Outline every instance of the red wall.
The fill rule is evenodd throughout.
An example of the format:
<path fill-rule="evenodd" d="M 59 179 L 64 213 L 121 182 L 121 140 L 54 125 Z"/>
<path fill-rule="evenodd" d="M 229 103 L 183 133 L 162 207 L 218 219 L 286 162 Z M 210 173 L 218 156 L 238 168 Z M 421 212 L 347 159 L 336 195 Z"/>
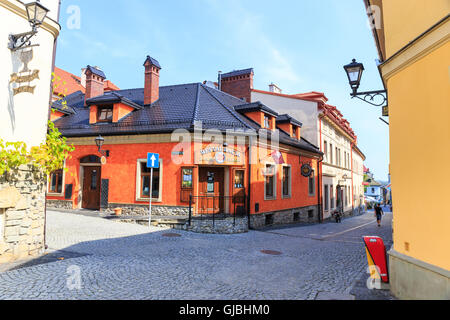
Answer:
<path fill-rule="evenodd" d="M 109 150 L 110 154 L 106 164 L 102 166 L 101 175 L 102 179 L 109 179 L 109 194 L 108 199 L 110 203 L 133 204 L 147 204 L 149 200 L 143 201 L 136 201 L 137 159 L 146 159 L 148 152 L 159 153 L 162 164 L 162 202 L 154 202 L 155 205 L 182 206 L 187 206 L 188 203 L 180 201 L 181 167 L 190 165 L 172 163 L 172 149 L 179 143 L 154 143 L 152 144 L 138 144 L 104 145 L 102 150 Z M 265 178 L 260 171 L 265 168 L 265 164 L 252 164 L 251 207 L 251 213 L 255 213 L 255 203 L 259 203 L 260 208 L 258 213 L 308 206 L 317 205 L 317 176 L 316 180 L 315 196 L 308 196 L 308 179 L 301 175 L 299 156 L 282 152 L 284 161 L 291 165 L 291 198 L 282 198 L 282 166 L 277 164 L 276 200 L 264 200 L 265 188 Z M 72 199 L 74 208 L 78 208 L 79 202 L 78 196 L 80 189 L 80 159 L 88 155 L 95 155 L 100 156 L 96 146 L 76 146 L 71 158 L 66 160 L 65 184 L 73 184 L 73 192 Z M 230 167 L 229 174 L 229 196 L 233 191 L 233 168 L 239 167 Z M 310 162 L 317 175 L 317 161 L 302 157 L 302 162 Z M 194 194 L 196 190 L 196 183 L 198 179 L 198 170 L 194 169 Z M 248 169 L 245 173 L 245 186 L 248 191 Z M 48 200 L 65 200 L 64 197 L 54 197 L 48 196 Z M 246 153 L 244 163 L 248 164 L 248 157 Z M 194 148 L 191 148 L 193 154 Z"/>

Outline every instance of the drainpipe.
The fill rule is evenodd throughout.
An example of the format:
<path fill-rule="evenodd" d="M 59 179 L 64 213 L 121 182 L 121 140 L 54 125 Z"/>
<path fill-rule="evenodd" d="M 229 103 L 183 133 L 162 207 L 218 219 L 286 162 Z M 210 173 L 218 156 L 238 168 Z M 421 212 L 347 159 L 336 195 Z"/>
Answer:
<path fill-rule="evenodd" d="M 247 199 L 248 223 L 248 227 L 250 230 L 250 224 L 251 204 L 251 159 L 252 157 L 251 148 L 253 141 L 253 137 L 249 135 L 248 138 L 249 136 L 248 144 L 249 142 L 248 149 L 248 153 L 247 151 L 248 157 L 248 194 Z"/>
<path fill-rule="evenodd" d="M 48 177 L 47 177 L 45 186 L 44 205 L 44 235 L 43 233 L 44 239 L 43 238 L 44 244 L 44 249 L 47 250 L 48 246 L 46 242 L 47 238 L 46 236 L 47 222 L 47 195 L 48 181 Z M 51 113 L 51 109 L 53 93 L 53 82 L 51 82 L 50 85 L 50 95 L 49 100 L 48 117 L 48 121 L 50 121 Z M 56 55 L 57 39 L 57 37 L 54 41 L 53 51 L 52 56 L 52 73 L 54 72 Z M 58 5 L 57 21 L 59 25 L 60 12 L 61 8 L 61 0 L 59 0 Z"/>
<path fill-rule="evenodd" d="M 318 200 L 318 211 L 319 223 L 322 223 L 323 219 L 323 209 L 321 201 L 321 192 L 320 194 L 321 188 L 321 182 L 320 177 L 322 173 L 321 172 L 321 168 L 323 160 L 323 156 L 321 156 L 317 164 L 318 168 L 317 170 L 318 172 Z M 323 152 L 322 143 L 322 120 L 325 116 L 325 114 L 323 114 L 319 116 L 319 150 Z"/>
<path fill-rule="evenodd" d="M 318 213 L 319 223 L 322 223 L 323 219 L 323 213 L 321 199 L 321 192 L 320 194 L 321 188 L 321 182 L 320 178 L 321 174 L 321 169 L 323 158 L 321 156 L 317 163 L 318 169 L 318 178 L 317 176 L 318 184 L 317 190 L 318 188 Z"/>
<path fill-rule="evenodd" d="M 353 164 L 353 148 L 355 145 L 355 143 L 353 142 L 351 142 L 351 182 L 352 186 L 351 191 L 352 198 L 351 196 L 352 202 L 352 215 L 354 211 L 354 186 L 353 169 L 354 171 Z"/>

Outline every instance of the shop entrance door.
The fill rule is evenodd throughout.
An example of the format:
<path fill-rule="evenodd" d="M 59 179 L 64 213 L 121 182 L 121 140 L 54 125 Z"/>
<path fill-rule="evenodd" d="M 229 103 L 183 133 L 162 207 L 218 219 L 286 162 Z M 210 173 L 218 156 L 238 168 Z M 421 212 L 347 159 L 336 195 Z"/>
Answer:
<path fill-rule="evenodd" d="M 200 167 L 199 170 L 199 190 L 198 213 L 201 214 L 213 214 L 224 213 L 224 168 L 214 167 Z"/>

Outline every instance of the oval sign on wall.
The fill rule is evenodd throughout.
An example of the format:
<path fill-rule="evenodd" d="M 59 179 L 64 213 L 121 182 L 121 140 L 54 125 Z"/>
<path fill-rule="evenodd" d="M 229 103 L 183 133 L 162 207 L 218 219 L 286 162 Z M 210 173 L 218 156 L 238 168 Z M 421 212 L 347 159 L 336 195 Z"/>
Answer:
<path fill-rule="evenodd" d="M 308 164 L 303 164 L 301 168 L 301 174 L 305 177 L 309 177 L 311 175 L 312 171 L 312 167 Z"/>
<path fill-rule="evenodd" d="M 101 164 L 104 165 L 107 163 L 107 160 L 105 156 L 102 156 L 101 159 Z"/>

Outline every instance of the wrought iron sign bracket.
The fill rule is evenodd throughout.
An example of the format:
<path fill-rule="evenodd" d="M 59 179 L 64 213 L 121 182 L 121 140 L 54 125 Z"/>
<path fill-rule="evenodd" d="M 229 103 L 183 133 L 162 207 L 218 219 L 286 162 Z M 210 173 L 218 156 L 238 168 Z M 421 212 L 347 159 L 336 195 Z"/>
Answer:
<path fill-rule="evenodd" d="M 352 98 L 357 98 L 361 100 L 374 106 L 383 106 L 387 101 L 387 91 L 385 90 L 377 90 L 377 91 L 357 92 L 356 91 L 352 93 L 351 94 Z M 376 97 L 381 97 L 382 101 L 378 103 L 374 101 Z"/>
<path fill-rule="evenodd" d="M 38 33 L 35 27 L 32 31 L 24 33 L 16 34 L 10 34 L 9 37 L 9 42 L 8 47 L 12 52 L 16 51 L 20 49 L 23 49 L 31 47 L 39 46 L 39 44 L 37 44 L 31 45 L 31 38 Z"/>

